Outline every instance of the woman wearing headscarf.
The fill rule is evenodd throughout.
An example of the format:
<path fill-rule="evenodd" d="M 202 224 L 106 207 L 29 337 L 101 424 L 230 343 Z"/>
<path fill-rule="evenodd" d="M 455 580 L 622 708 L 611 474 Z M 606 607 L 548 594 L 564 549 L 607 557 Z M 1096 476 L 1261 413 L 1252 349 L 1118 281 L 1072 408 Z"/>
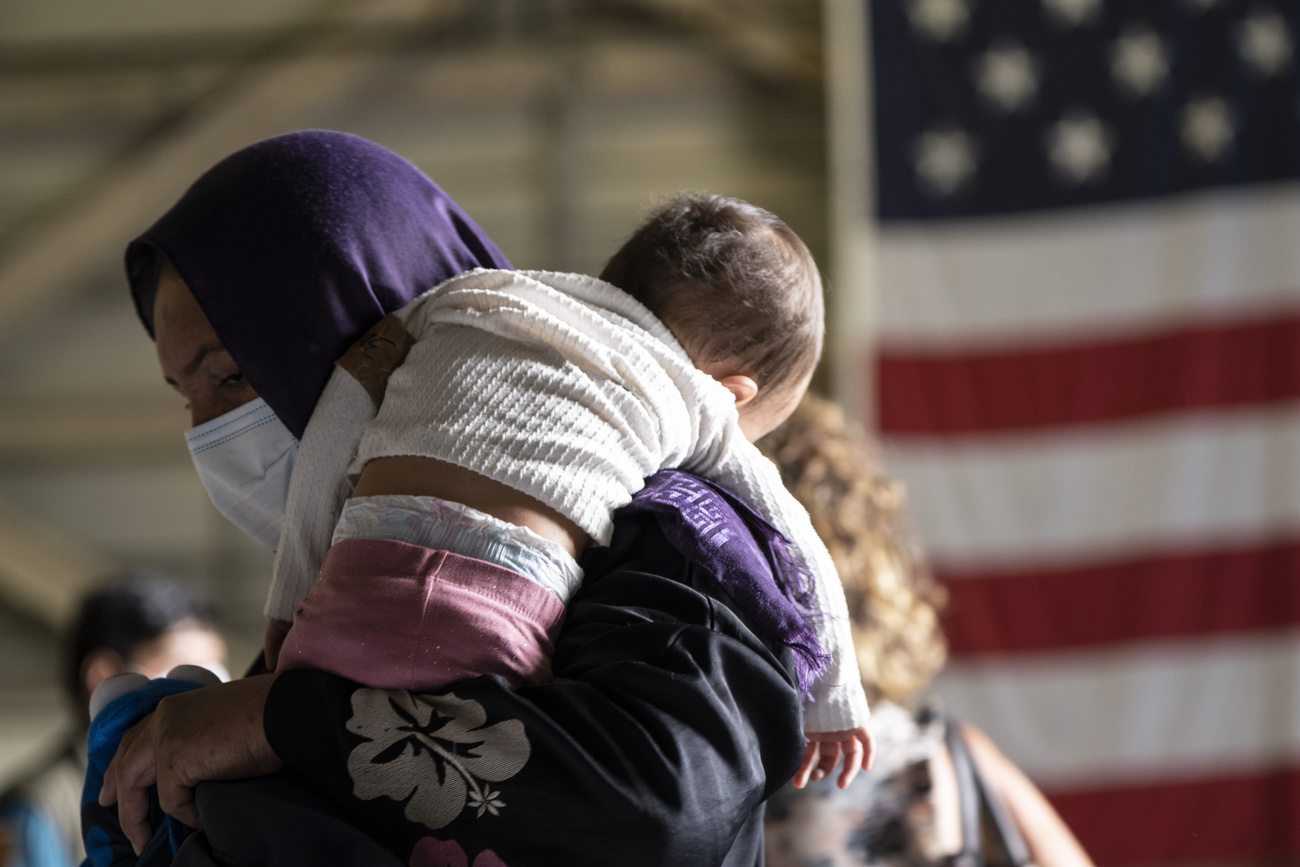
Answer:
<path fill-rule="evenodd" d="M 103 801 L 117 802 L 122 825 L 138 852 L 149 838 L 147 787 L 156 781 L 161 805 L 211 835 L 232 830 L 261 851 L 260 863 L 349 863 L 365 856 L 301 845 L 301 809 L 278 829 L 258 814 L 262 801 L 204 781 L 252 778 L 287 768 L 324 802 L 307 804 L 319 827 L 351 822 L 406 863 L 478 865 L 536 863 L 761 864 L 760 803 L 795 770 L 802 747 L 797 680 L 788 650 L 761 637 L 732 607 L 713 573 L 667 544 L 661 515 L 632 511 L 619 515 L 610 547 L 589 552 L 582 564 L 587 576 L 556 643 L 551 683 L 512 690 L 495 677 L 466 680 L 440 695 L 369 689 L 323 671 L 295 670 L 173 696 L 126 736 L 106 778 Z M 194 428 L 186 435 L 200 475 L 221 512 L 255 538 L 275 546 L 297 447 L 336 360 L 386 314 L 454 274 L 478 266 L 509 267 L 503 256 L 442 191 L 405 160 L 355 136 L 317 131 L 273 138 L 237 153 L 206 173 L 165 216 L 127 249 L 127 269 L 138 312 L 155 340 L 166 379 L 189 400 Z M 253 780 L 237 784 L 245 792 L 284 784 L 279 774 L 257 789 Z"/>

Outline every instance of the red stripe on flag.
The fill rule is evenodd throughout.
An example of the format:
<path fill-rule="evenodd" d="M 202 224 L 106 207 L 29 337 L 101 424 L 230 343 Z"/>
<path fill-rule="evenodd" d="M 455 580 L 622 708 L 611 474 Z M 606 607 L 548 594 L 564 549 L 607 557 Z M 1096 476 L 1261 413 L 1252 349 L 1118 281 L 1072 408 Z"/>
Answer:
<path fill-rule="evenodd" d="M 1200 864 L 1286 859 L 1289 864 L 1300 852 L 1300 770 L 1282 769 L 1256 775 L 1056 793 L 1049 797 L 1090 855 L 1100 865 Z"/>
<path fill-rule="evenodd" d="M 957 656 L 1042 651 L 1114 644 L 1149 639 L 1273 629 L 1300 623 L 1300 540 L 1246 548 L 1171 554 L 1080 567 L 993 573 L 966 573 L 938 570 L 950 593 L 951 603 L 943 625 L 952 651 Z"/>
<path fill-rule="evenodd" d="M 1055 344 L 1049 348 L 949 354 L 908 352 L 886 348 L 877 359 L 881 431 L 888 435 L 990 432 L 1109 421 L 1185 409 L 1270 403 L 1300 397 L 1300 314 L 1204 325 L 1116 340 Z"/>

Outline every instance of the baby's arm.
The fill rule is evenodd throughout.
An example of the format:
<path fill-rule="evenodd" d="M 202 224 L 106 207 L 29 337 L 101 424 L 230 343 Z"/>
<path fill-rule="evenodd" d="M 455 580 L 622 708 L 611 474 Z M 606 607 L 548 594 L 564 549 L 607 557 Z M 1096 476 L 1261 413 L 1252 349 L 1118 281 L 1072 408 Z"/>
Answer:
<path fill-rule="evenodd" d="M 837 784 L 840 789 L 847 789 L 859 770 L 869 769 L 872 760 L 873 748 L 871 736 L 864 725 L 854 729 L 828 732 L 806 732 L 806 747 L 801 765 L 791 781 L 796 788 L 802 788 L 810 781 L 817 781 L 829 776 L 842 756 L 844 760 Z"/>

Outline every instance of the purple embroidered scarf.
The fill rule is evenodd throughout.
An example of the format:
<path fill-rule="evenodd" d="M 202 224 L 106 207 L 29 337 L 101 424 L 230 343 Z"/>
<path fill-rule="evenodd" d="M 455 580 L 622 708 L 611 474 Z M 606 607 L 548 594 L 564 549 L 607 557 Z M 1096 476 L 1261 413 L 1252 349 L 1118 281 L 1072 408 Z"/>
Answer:
<path fill-rule="evenodd" d="M 810 694 L 812 684 L 829 663 L 811 625 L 817 615 L 813 600 L 813 578 L 798 566 L 788 552 L 788 541 L 771 525 L 730 492 L 696 476 L 678 470 L 663 470 L 650 477 L 626 509 L 653 513 L 668 540 L 684 557 L 712 574 L 746 617 L 768 638 L 773 638 L 793 650 L 799 685 L 806 699 Z"/>
<path fill-rule="evenodd" d="M 170 210 L 126 248 L 126 270 L 139 316 L 152 336 L 157 253 L 164 254 L 185 281 L 248 381 L 296 437 L 300 438 L 337 358 L 373 324 L 417 295 L 455 275 L 477 267 L 507 269 L 512 266 L 492 242 L 443 191 L 411 163 L 383 147 L 348 133 L 314 130 L 283 135 L 253 144 L 231 155 L 203 174 Z"/>

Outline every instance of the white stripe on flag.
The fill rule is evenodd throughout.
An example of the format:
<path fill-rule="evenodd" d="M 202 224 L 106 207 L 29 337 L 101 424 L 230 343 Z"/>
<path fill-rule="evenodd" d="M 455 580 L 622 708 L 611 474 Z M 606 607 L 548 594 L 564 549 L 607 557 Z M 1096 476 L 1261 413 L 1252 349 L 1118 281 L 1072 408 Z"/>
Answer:
<path fill-rule="evenodd" d="M 884 224 L 879 234 L 880 341 L 910 347 L 938 346 L 947 349 L 1011 342 L 1016 348 L 1061 338 L 1073 340 L 1110 333 L 1126 334 L 1229 313 L 1233 318 L 1295 305 L 1300 299 L 1300 185 L 1288 184 L 1261 189 L 1213 191 L 1159 202 L 1115 205 L 1058 213 L 926 223 Z"/>
<path fill-rule="evenodd" d="M 1055 788 L 1180 780 L 1253 771 L 1300 758 L 1300 631 L 1280 634 L 1173 642 L 1118 649 L 951 663 L 932 688 L 952 715 L 975 722 L 1040 784 Z"/>
<path fill-rule="evenodd" d="M 891 439 L 885 444 L 887 467 L 907 484 L 909 509 L 935 564 L 957 564 L 964 570 L 1011 567 L 1023 562 L 1044 565 L 1255 541 L 1300 530 L 1300 406 L 1187 414 L 1155 421 L 1069 429 L 1051 434 Z"/>

